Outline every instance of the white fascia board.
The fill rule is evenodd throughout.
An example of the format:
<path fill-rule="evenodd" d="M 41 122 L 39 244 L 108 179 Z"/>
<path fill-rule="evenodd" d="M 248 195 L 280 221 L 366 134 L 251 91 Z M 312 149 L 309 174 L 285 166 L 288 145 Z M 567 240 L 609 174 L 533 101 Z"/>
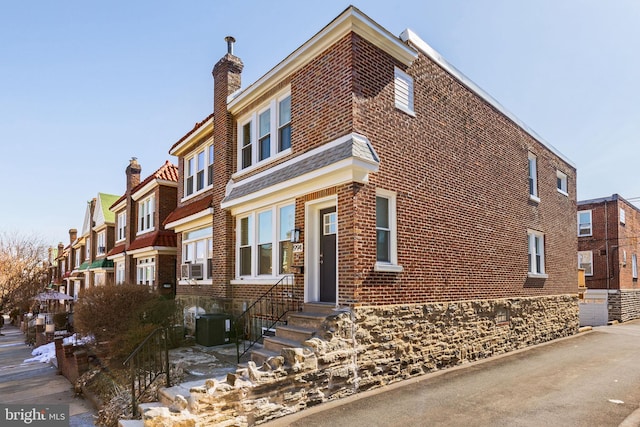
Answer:
<path fill-rule="evenodd" d="M 181 232 L 187 229 L 194 228 L 198 226 L 203 225 L 211 224 L 213 220 L 213 208 L 208 208 L 208 209 L 201 211 L 186 217 L 166 224 L 164 229 L 173 229 L 176 233 Z M 207 224 L 207 219 L 209 221 Z"/>
<path fill-rule="evenodd" d="M 126 255 L 124 251 L 110 256 L 107 256 L 106 258 L 107 260 L 111 260 L 115 262 L 125 261 L 124 260 Z"/>
<path fill-rule="evenodd" d="M 147 256 L 152 256 L 162 254 L 175 254 L 177 251 L 176 247 L 152 246 L 154 247 L 147 247 L 138 249 L 131 251 L 127 251 L 127 255 L 131 255 L 135 258 L 141 258 Z"/>
<path fill-rule="evenodd" d="M 532 129 L 508 110 L 489 94 L 481 88 L 454 66 L 447 61 L 443 56 L 429 45 L 410 29 L 406 29 L 400 36 L 403 41 L 412 43 L 415 46 L 423 53 L 455 78 L 466 87 L 475 93 L 521 128 L 537 141 L 547 148 L 570 166 L 576 169 L 575 164 L 567 157 L 545 140 Z"/>
<path fill-rule="evenodd" d="M 214 117 L 211 117 L 196 130 L 177 146 L 172 149 L 168 154 L 180 157 L 187 150 L 192 143 L 198 139 L 205 133 L 213 128 Z"/>
<path fill-rule="evenodd" d="M 417 52 L 403 43 L 397 38 L 357 9 L 351 6 L 318 33 L 292 53 L 262 77 L 245 89 L 236 92 L 227 98 L 228 109 L 233 115 L 254 100 L 268 91 L 275 85 L 294 72 L 308 63 L 341 38 L 352 31 L 361 36 L 405 65 L 410 65 L 417 56 Z"/>
<path fill-rule="evenodd" d="M 157 186 L 157 180 L 152 180 L 145 185 L 141 188 L 131 195 L 133 201 L 137 201 L 143 198 L 151 193 Z"/>
<path fill-rule="evenodd" d="M 109 210 L 114 213 L 115 213 L 125 208 L 127 200 L 126 197 L 116 205 L 112 206 Z"/>

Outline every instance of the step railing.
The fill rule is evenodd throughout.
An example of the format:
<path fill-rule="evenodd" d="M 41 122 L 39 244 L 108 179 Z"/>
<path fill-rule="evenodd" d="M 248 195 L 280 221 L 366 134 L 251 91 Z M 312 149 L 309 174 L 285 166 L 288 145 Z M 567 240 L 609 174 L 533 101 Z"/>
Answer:
<path fill-rule="evenodd" d="M 256 343 L 261 342 L 264 336 L 273 330 L 278 323 L 285 323 L 285 316 L 291 311 L 299 311 L 302 307 L 295 294 L 295 284 L 293 275 L 285 275 L 275 284 L 246 309 L 243 313 L 234 319 L 234 324 L 237 352 L 237 359 L 239 364 L 241 359 Z"/>
<path fill-rule="evenodd" d="M 131 401 L 133 417 L 137 417 L 137 408 L 138 400 L 153 382 L 162 374 L 166 374 L 166 387 L 171 387 L 170 378 L 168 344 L 168 328 L 158 328 L 149 334 L 145 339 L 127 358 L 122 364 L 129 365 L 131 378 Z"/>

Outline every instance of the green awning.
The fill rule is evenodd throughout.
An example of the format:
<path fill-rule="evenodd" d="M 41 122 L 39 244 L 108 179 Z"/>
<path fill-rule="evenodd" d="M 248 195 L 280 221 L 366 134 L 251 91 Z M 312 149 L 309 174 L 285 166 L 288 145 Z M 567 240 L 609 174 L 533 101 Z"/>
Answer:
<path fill-rule="evenodd" d="M 89 268 L 89 262 L 87 261 L 83 262 L 78 268 L 78 270 L 85 270 Z"/>
<path fill-rule="evenodd" d="M 91 264 L 89 268 L 92 269 L 100 269 L 113 268 L 114 264 L 112 260 L 104 259 L 99 259 L 101 260 L 97 260 L 92 263 Z"/>

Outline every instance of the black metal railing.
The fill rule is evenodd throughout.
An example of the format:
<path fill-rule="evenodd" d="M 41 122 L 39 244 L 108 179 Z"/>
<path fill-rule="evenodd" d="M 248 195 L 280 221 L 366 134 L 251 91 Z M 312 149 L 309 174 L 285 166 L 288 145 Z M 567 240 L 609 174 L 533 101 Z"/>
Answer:
<path fill-rule="evenodd" d="M 168 328 L 158 328 L 149 334 L 145 339 L 127 358 L 122 364 L 129 365 L 131 378 L 131 397 L 132 411 L 134 418 L 137 414 L 137 404 L 139 399 L 147 389 L 160 375 L 164 373 L 166 377 L 166 386 L 170 388 L 170 376 L 168 346 Z"/>
<path fill-rule="evenodd" d="M 261 342 L 265 334 L 270 333 L 278 323 L 285 323 L 285 317 L 288 312 L 293 311 L 299 311 L 301 306 L 295 295 L 294 275 L 285 275 L 275 284 L 251 305 L 240 315 L 234 319 L 234 323 L 237 351 L 237 358 L 238 362 L 256 343 Z"/>

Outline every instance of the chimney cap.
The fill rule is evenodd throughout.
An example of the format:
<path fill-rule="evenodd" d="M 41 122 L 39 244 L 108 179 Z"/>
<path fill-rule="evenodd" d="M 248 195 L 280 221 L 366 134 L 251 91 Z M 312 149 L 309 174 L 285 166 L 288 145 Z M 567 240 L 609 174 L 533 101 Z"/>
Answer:
<path fill-rule="evenodd" d="M 233 49 L 235 41 L 236 41 L 234 37 L 232 36 L 227 36 L 226 35 L 225 40 L 227 43 L 227 53 L 233 55 Z"/>

